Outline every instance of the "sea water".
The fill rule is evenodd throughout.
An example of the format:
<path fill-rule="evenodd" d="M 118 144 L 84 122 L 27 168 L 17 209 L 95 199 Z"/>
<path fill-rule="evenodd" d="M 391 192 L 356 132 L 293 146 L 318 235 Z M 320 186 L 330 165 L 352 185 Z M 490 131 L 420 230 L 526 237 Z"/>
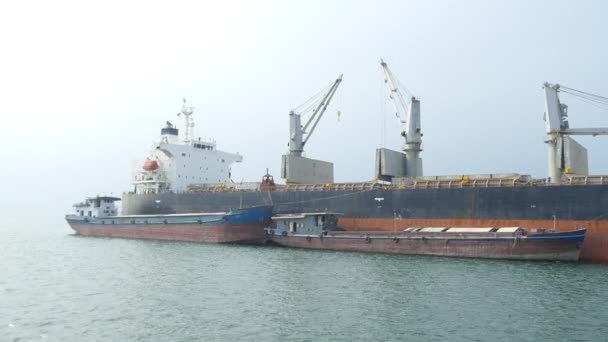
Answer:
<path fill-rule="evenodd" d="M 606 341 L 608 337 L 608 265 L 572 263 L 505 261 L 301 250 L 273 247 L 258 247 L 131 240 L 72 236 L 63 224 L 49 227 L 26 228 L 15 226 L 0 226 L 0 341 L 374 341 Z"/>

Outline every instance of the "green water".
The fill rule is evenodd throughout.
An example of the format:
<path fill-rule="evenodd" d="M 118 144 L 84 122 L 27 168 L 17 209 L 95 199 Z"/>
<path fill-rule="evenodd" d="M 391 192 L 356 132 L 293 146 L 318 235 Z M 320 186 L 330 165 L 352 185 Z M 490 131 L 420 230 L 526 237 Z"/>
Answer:
<path fill-rule="evenodd" d="M 355 340 L 460 341 L 559 341 L 563 340 L 604 341 L 608 339 L 608 265 L 514 262 L 310 251 L 275 248 L 230 246 L 76 237 L 63 227 L 36 230 L 0 227 L 0 341 L 286 341 L 351 341 Z"/>

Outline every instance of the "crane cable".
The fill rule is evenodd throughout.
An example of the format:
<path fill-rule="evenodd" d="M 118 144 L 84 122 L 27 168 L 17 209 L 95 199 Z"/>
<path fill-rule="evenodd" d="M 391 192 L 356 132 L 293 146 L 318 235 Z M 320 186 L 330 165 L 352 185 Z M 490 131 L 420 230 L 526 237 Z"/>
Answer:
<path fill-rule="evenodd" d="M 608 105 L 604 104 L 599 104 L 596 102 L 589 101 L 582 97 L 577 97 L 576 99 L 591 105 L 597 108 L 605 110 L 608 110 Z M 570 94 L 573 95 L 575 94 Z"/>
<path fill-rule="evenodd" d="M 300 114 L 304 116 L 310 112 L 315 108 L 316 108 L 324 96 L 329 90 L 333 85 L 333 81 L 330 85 L 324 88 L 300 105 L 294 108 L 293 110 L 296 114 Z"/>
<path fill-rule="evenodd" d="M 564 86 L 560 86 L 560 91 L 567 94 L 577 97 L 580 101 L 584 102 L 601 109 L 608 109 L 608 97 L 606 97 L 586 92 Z"/>
<path fill-rule="evenodd" d="M 596 98 L 602 101 L 604 101 L 608 102 L 608 97 L 603 96 L 590 93 L 575 89 L 564 86 L 560 86 L 560 89 L 565 89 L 569 91 L 580 93 L 590 97 Z"/>
<path fill-rule="evenodd" d="M 608 100 L 604 100 L 599 98 L 592 97 L 585 95 L 580 94 L 575 92 L 571 92 L 566 90 L 562 90 L 562 92 L 588 100 L 594 102 L 601 104 L 608 105 Z"/>
<path fill-rule="evenodd" d="M 409 98 L 414 97 L 414 94 L 406 87 L 402 84 L 398 78 L 397 79 L 398 87 L 402 89 L 404 92 Z"/>

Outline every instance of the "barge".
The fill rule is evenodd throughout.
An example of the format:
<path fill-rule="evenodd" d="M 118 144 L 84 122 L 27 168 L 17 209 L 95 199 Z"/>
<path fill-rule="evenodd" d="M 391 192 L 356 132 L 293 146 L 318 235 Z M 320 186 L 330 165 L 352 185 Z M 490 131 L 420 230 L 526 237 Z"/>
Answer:
<path fill-rule="evenodd" d="M 485 228 L 445 227 L 410 227 L 400 231 L 385 232 L 373 231 L 361 231 L 357 232 L 341 231 L 337 228 L 338 214 L 323 212 L 319 213 L 305 213 L 275 216 L 276 228 L 266 228 L 267 243 L 286 247 L 344 251 L 415 255 L 515 260 L 578 261 L 587 230 L 580 229 L 564 232 L 558 232 L 542 230 L 529 230 L 519 227 L 491 227 Z"/>
<path fill-rule="evenodd" d="M 87 236 L 178 241 L 212 243 L 247 243 L 251 244 L 260 243 L 264 237 L 264 227 L 269 224 L 272 213 L 272 207 L 268 206 L 255 207 L 225 212 L 172 214 L 166 215 L 115 215 L 116 211 L 114 203 L 118 198 L 106 196 L 97 196 L 75 205 L 76 214 L 66 215 L 66 220 L 76 235 Z"/>

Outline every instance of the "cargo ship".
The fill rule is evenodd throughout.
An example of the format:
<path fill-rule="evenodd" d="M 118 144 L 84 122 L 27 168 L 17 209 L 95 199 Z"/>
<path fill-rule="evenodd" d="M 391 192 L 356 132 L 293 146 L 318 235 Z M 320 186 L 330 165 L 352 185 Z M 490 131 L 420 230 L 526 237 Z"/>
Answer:
<path fill-rule="evenodd" d="M 588 229 L 581 253 L 581 260 L 608 263 L 608 180 L 573 180 L 572 184 L 557 184 L 537 183 L 519 180 L 489 179 L 458 181 L 421 181 L 409 186 L 380 185 L 376 183 L 319 185 L 276 187 L 266 191 L 240 190 L 233 188 L 220 188 L 197 192 L 151 194 L 141 195 L 129 193 L 123 195 L 123 210 L 132 213 L 176 213 L 180 212 L 222 210 L 266 204 L 274 205 L 275 214 L 301 212 L 322 212 L 329 211 L 342 213 L 339 224 L 340 228 L 349 231 L 390 231 L 412 227 L 500 227 L 553 228 L 557 231 L 570 231 L 580 227 Z"/>
<path fill-rule="evenodd" d="M 266 229 L 267 243 L 296 248 L 379 253 L 496 259 L 513 260 L 578 261 L 586 230 L 581 229 L 565 232 L 557 232 L 540 229 L 527 230 L 521 227 L 490 227 L 482 228 L 460 227 L 410 227 L 403 230 L 386 232 L 374 231 L 363 231 L 357 232 L 339 231 L 337 225 L 339 213 L 302 213 L 273 216 L 276 227 Z"/>
<path fill-rule="evenodd" d="M 114 203 L 120 198 L 106 196 L 95 196 L 74 205 L 75 213 L 66 215 L 67 222 L 77 235 L 86 236 L 178 241 L 212 243 L 241 243 L 254 244 L 263 242 L 264 234 L 264 227 L 269 224 L 272 213 L 272 207 L 266 206 L 249 208 L 227 212 L 171 214 L 167 215 L 117 215 L 117 209 Z"/>
<path fill-rule="evenodd" d="M 591 128 L 575 129 L 569 127 L 567 105 L 560 101 L 559 92 L 582 96 L 591 101 L 594 95 L 555 84 L 545 83 L 545 142 L 548 148 L 548 177 L 541 179 L 515 173 L 443 176 L 424 176 L 420 154 L 422 141 L 420 100 L 403 89 L 386 63 L 381 61 L 389 97 L 402 128 L 403 146 L 401 152 L 383 148 L 376 151 L 375 173 L 370 182 L 334 183 L 332 163 L 305 157 L 304 149 L 342 80 L 342 75 L 314 98 L 289 113 L 289 150 L 281 158 L 281 176 L 286 184 L 275 184 L 274 178 L 267 173 L 260 182 L 236 183 L 231 180 L 231 166 L 242 161 L 242 156 L 217 150 L 216 142 L 192 138 L 192 108 L 184 104 L 181 113 L 186 121 L 184 138 L 180 139 L 179 130 L 170 122 L 162 129 L 160 138 L 135 177 L 132 190 L 122 195 L 122 210 L 124 215 L 158 215 L 223 211 L 267 205 L 273 205 L 275 215 L 302 212 L 338 212 L 342 214 L 338 228 L 348 231 L 390 231 L 414 227 L 524 227 L 528 229 L 550 228 L 556 231 L 571 231 L 583 226 L 587 233 L 579 256 L 585 261 L 608 262 L 608 176 L 588 174 L 586 149 L 572 138 L 576 135 L 607 135 L 607 128 Z"/>

